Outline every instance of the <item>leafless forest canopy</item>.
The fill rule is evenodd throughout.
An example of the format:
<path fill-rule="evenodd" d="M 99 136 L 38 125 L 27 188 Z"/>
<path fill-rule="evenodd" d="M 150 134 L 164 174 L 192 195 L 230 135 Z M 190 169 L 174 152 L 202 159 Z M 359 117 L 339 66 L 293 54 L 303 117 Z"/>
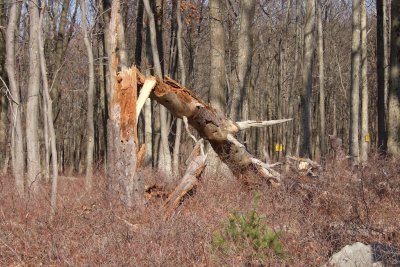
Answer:
<path fill-rule="evenodd" d="M 140 266 L 166 265 L 245 266 L 311 266 L 325 264 L 331 255 L 345 245 L 359 241 L 370 244 L 378 242 L 390 246 L 400 245 L 400 225 L 398 220 L 400 197 L 400 119 L 400 0 L 32 0 L 0 0 L 0 265 L 66 265 L 97 264 Z M 240 234 L 247 227 L 257 227 L 258 234 Z M 244 226 L 239 220 L 250 214 Z M 398 259 L 384 264 L 400 264 Z"/>

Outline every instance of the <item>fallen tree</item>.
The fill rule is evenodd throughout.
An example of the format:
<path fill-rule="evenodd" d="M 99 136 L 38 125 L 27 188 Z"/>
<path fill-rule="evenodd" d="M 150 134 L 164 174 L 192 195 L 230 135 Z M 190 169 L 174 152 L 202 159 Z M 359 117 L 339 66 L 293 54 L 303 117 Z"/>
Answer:
<path fill-rule="evenodd" d="M 233 136 L 240 131 L 253 127 L 261 127 L 273 125 L 290 121 L 291 119 L 264 121 L 254 121 L 234 122 L 198 98 L 189 90 L 167 76 L 162 80 L 157 77 L 146 77 L 137 70 L 135 70 L 139 87 L 143 86 L 148 79 L 156 81 L 155 85 L 150 94 L 150 98 L 165 106 L 173 115 L 186 121 L 195 129 L 203 139 L 207 140 L 223 162 L 241 179 L 246 183 L 260 182 L 262 179 L 267 180 L 273 179 L 278 182 L 280 181 L 280 174 L 272 169 L 271 166 L 252 156 L 240 142 Z"/>
<path fill-rule="evenodd" d="M 189 134 L 188 123 L 194 128 L 203 139 L 207 140 L 223 162 L 231 169 L 234 174 L 246 184 L 255 185 L 272 179 L 276 182 L 280 182 L 280 174 L 271 168 L 275 166 L 265 163 L 251 155 L 246 149 L 234 136 L 240 131 L 253 127 L 261 127 L 273 125 L 290 121 L 291 119 L 264 121 L 254 121 L 234 122 L 198 98 L 189 90 L 168 77 L 163 80 L 155 77 L 146 77 L 134 67 L 116 73 L 108 124 L 108 168 L 107 175 L 110 181 L 109 188 L 121 198 L 128 206 L 132 206 L 136 203 L 141 203 L 141 193 L 144 185 L 140 177 L 136 172 L 140 167 L 144 149 L 143 145 L 139 150 L 137 134 L 137 120 L 144 102 L 149 97 L 163 105 L 174 115 L 183 120 Z M 169 212 L 175 208 L 181 197 L 187 193 L 197 183 L 197 179 L 204 167 L 205 156 L 203 152 L 193 163 L 188 165 L 188 169 L 184 178 L 167 201 L 166 207 Z M 138 97 L 136 91 L 141 91 Z"/>

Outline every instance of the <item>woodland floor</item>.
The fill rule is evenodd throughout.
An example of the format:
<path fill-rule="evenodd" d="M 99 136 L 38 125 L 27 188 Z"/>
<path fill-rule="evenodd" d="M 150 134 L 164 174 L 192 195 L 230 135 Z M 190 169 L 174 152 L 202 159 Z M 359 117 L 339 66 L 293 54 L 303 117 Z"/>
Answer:
<path fill-rule="evenodd" d="M 70 178 L 60 177 L 58 211 L 53 221 L 49 222 L 49 184 L 41 188 L 40 197 L 21 199 L 15 194 L 11 176 L 0 177 L 0 266 L 42 265 L 73 266 L 87 265 L 92 266 L 230 266 L 319 266 L 327 261 L 330 255 L 346 245 L 358 241 L 366 243 L 378 242 L 398 247 L 400 242 L 400 164 L 396 161 L 374 157 L 366 168 L 351 171 L 345 161 L 337 162 L 328 161 L 326 169 L 318 178 L 304 177 L 293 171 L 283 172 L 286 177 L 282 185 L 277 187 L 263 186 L 251 190 L 229 175 L 211 175 L 203 174 L 200 184 L 192 195 L 185 198 L 184 202 L 169 219 L 164 220 L 162 207 L 163 191 L 153 191 L 146 195 L 148 201 L 143 211 L 130 210 L 110 199 L 107 194 L 104 176 L 96 175 L 96 184 L 91 194 L 85 191 L 83 177 Z M 266 215 L 265 223 L 275 231 L 281 231 L 280 239 L 286 255 L 284 259 L 271 255 L 256 260 L 249 258 L 250 252 L 245 250 L 234 253 L 216 250 L 211 244 L 214 234 L 228 222 L 229 214 L 235 211 L 247 213 L 252 209 L 252 201 L 256 191 L 262 193 L 257 212 Z M 143 174 L 148 181 L 155 181 L 160 175 L 150 170 L 144 170 Z M 167 192 L 171 189 L 163 188 Z"/>

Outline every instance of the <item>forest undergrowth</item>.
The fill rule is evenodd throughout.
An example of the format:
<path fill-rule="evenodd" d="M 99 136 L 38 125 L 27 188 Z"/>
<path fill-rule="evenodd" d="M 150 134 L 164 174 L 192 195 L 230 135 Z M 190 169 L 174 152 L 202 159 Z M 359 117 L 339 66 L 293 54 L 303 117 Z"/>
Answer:
<path fill-rule="evenodd" d="M 97 265 L 128 266 L 319 266 L 327 261 L 330 255 L 346 245 L 359 241 L 367 244 L 375 242 L 400 247 L 400 165 L 396 160 L 371 157 L 369 164 L 363 168 L 353 169 L 344 161 L 328 161 L 324 172 L 317 178 L 303 176 L 295 171 L 283 170 L 284 182 L 278 186 L 265 185 L 250 189 L 229 174 L 203 174 L 197 188 L 167 220 L 164 216 L 162 204 L 170 188 L 159 185 L 146 194 L 146 205 L 140 210 L 127 208 L 107 194 L 105 177 L 98 173 L 95 177 L 95 186 L 89 194 L 84 188 L 84 177 L 60 177 L 58 210 L 53 220 L 49 219 L 50 202 L 49 197 L 50 185 L 42 186 L 36 200 L 28 196 L 20 199 L 14 190 L 13 180 L 9 175 L 0 178 L 0 266 L 49 265 L 64 266 Z M 245 218 L 236 214 L 250 214 L 255 211 L 269 231 L 276 233 L 283 250 L 279 255 L 272 250 L 263 252 L 257 251 L 251 245 L 249 239 L 242 240 L 240 246 L 233 243 L 228 244 L 223 250 L 212 245 L 217 233 L 223 231 L 232 218 Z M 160 175 L 151 170 L 143 170 L 142 175 L 149 181 L 156 181 Z M 257 194 L 258 205 L 254 207 L 254 199 Z"/>

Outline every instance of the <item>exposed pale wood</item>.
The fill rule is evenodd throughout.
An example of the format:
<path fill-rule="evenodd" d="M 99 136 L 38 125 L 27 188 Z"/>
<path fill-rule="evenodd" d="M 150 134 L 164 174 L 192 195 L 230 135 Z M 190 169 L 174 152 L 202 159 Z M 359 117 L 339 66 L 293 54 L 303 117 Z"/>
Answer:
<path fill-rule="evenodd" d="M 262 128 L 260 127 L 270 126 L 287 122 L 292 120 L 291 118 L 289 119 L 273 120 L 265 121 L 261 121 L 249 120 L 245 121 L 237 122 L 236 123 L 240 131 L 243 130 L 245 130 L 253 127 Z"/>
<path fill-rule="evenodd" d="M 156 81 L 153 79 L 146 79 L 146 80 L 140 92 L 139 96 L 137 100 L 136 107 L 136 120 L 138 120 L 140 113 L 146 101 L 150 95 L 151 92 L 154 88 L 156 84 Z"/>

